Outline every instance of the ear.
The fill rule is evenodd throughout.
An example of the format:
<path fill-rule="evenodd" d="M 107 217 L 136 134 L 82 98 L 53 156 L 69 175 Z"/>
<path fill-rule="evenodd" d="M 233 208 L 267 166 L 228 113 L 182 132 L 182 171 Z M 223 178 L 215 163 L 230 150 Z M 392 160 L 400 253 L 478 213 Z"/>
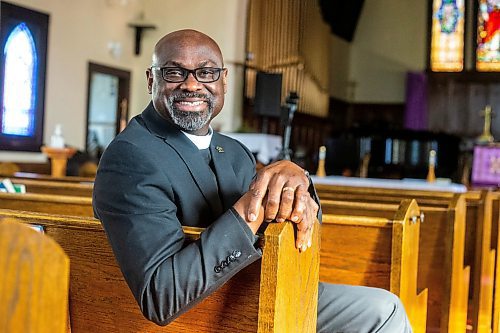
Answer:
<path fill-rule="evenodd" d="M 228 93 L 227 92 L 227 76 L 228 70 L 227 68 L 225 69 L 224 70 L 222 74 L 222 80 L 223 82 L 224 94 Z"/>
<path fill-rule="evenodd" d="M 147 68 L 145 74 L 146 74 L 147 84 L 148 93 L 151 94 L 152 94 L 153 76 L 152 70 L 151 68 Z"/>

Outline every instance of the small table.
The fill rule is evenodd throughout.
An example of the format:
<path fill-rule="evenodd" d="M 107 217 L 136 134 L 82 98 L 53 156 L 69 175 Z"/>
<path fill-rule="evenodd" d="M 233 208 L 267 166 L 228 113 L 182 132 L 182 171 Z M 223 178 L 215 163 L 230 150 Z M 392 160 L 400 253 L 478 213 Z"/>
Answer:
<path fill-rule="evenodd" d="M 260 133 L 221 133 L 241 142 L 253 153 L 257 153 L 256 159 L 260 162 L 264 164 L 268 164 L 277 158 L 281 150 L 282 146 L 282 137 L 277 135 L 266 134 Z"/>
<path fill-rule="evenodd" d="M 77 150 L 74 148 L 67 147 L 63 148 L 57 148 L 45 146 L 41 146 L 41 151 L 51 159 L 51 175 L 55 177 L 65 177 L 66 175 L 67 160 L 75 154 Z"/>

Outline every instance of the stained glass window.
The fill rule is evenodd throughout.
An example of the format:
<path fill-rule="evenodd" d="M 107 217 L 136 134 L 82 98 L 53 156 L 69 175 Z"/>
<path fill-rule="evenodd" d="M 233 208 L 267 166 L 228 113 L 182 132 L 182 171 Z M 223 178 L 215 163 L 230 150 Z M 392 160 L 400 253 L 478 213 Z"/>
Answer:
<path fill-rule="evenodd" d="M 45 85 L 47 50 L 47 39 L 49 27 L 49 15 L 2 1 L 0 3 L 0 150 L 25 151 L 39 152 L 43 141 L 43 121 L 44 117 Z"/>
<path fill-rule="evenodd" d="M 3 121 L 1 130 L 3 134 L 25 136 L 33 136 L 34 132 L 36 96 L 35 92 L 36 82 L 37 56 L 34 42 L 32 34 L 25 23 L 19 23 L 12 31 L 8 37 L 3 50 L 5 63 L 4 68 L 3 94 L 4 98 L 3 103 L 2 117 Z"/>
<path fill-rule="evenodd" d="M 463 70 L 464 46 L 464 19 L 465 13 L 464 0 L 433 0 L 432 18 L 431 55 L 431 71 L 444 71 L 455 72 Z"/>
<path fill-rule="evenodd" d="M 478 0 L 477 33 L 476 64 L 477 71 L 500 71 L 500 0 Z"/>

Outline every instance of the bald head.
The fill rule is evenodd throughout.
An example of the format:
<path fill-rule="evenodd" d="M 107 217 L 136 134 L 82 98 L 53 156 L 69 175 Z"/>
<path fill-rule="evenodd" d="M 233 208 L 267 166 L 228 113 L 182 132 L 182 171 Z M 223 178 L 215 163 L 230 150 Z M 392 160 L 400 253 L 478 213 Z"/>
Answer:
<path fill-rule="evenodd" d="M 191 47 L 195 45 L 200 49 L 205 48 L 210 49 L 218 59 L 213 59 L 214 63 L 223 68 L 223 58 L 222 53 L 217 43 L 209 36 L 201 32 L 190 29 L 185 29 L 172 32 L 161 38 L 155 45 L 152 61 L 153 66 L 158 66 L 163 65 L 164 61 L 165 61 L 164 56 L 170 50 L 174 49 Z"/>

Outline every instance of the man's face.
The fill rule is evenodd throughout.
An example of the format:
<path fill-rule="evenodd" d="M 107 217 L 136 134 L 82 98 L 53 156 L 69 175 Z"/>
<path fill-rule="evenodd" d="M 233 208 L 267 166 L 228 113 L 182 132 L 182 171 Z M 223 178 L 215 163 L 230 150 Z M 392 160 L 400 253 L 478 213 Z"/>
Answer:
<path fill-rule="evenodd" d="M 157 67 L 180 67 L 191 70 L 204 67 L 223 68 L 222 58 L 217 47 L 212 41 L 201 38 L 175 38 L 164 42 L 158 46 L 155 52 L 153 67 L 146 72 L 148 81 L 148 90 L 151 94 L 154 107 L 163 117 L 169 120 L 184 131 L 199 135 L 205 135 L 208 131 L 210 120 L 220 112 L 224 103 L 224 95 L 226 91 L 226 82 L 227 70 L 222 71 L 218 80 L 211 83 L 201 83 L 194 77 L 194 73 L 189 73 L 186 79 L 182 82 L 174 83 L 165 81 L 162 76 L 162 70 Z"/>

